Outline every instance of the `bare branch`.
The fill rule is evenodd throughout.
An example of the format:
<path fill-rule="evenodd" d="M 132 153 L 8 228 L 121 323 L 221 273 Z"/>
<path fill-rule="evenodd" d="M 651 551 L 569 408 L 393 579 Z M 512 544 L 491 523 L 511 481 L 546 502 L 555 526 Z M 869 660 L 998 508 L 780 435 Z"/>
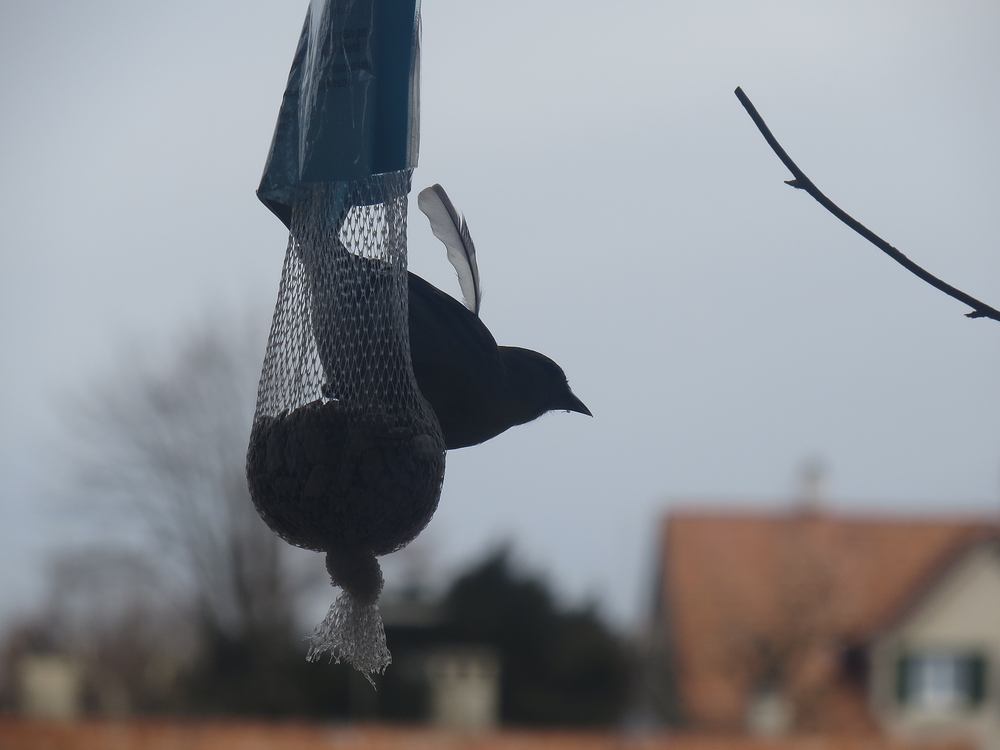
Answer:
<path fill-rule="evenodd" d="M 1000 312 L 984 303 L 957 289 L 931 274 L 910 260 L 903 254 L 841 209 L 822 193 L 791 159 L 774 137 L 754 106 L 739 86 L 734 92 L 767 142 L 778 157 L 794 176 L 794 180 L 789 180 L 785 183 L 805 191 L 837 218 L 892 258 L 912 273 L 939 290 L 974 309 L 965 316 L 972 318 L 985 317 L 1000 321 Z"/>
<path fill-rule="evenodd" d="M 170 567 L 170 580 L 187 591 L 199 616 L 230 637 L 288 626 L 293 610 L 293 593 L 283 544 L 259 518 L 249 497 L 244 470 L 246 444 L 254 402 L 262 336 L 256 327 L 223 318 L 210 318 L 182 338 L 167 356 L 152 357 L 152 350 L 138 361 L 126 362 L 119 373 L 73 399 L 76 433 L 81 441 L 70 477 L 75 506 L 89 499 L 92 510 L 103 508 L 108 529 L 118 536 L 129 534 L 132 546 L 162 570 Z"/>

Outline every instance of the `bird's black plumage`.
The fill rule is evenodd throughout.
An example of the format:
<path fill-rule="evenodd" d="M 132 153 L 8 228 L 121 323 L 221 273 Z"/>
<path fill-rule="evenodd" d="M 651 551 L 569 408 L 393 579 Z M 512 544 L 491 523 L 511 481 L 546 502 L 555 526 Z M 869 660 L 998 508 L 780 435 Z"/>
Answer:
<path fill-rule="evenodd" d="M 433 409 L 439 421 L 448 450 L 482 443 L 514 426 L 533 420 L 550 410 L 568 410 L 590 415 L 589 409 L 570 391 L 565 374 L 554 361 L 535 351 L 514 347 L 499 347 L 480 318 L 456 300 L 413 273 L 409 273 L 409 322 L 411 359 L 418 387 Z"/>
<path fill-rule="evenodd" d="M 533 350 L 499 345 L 477 314 L 412 272 L 408 273 L 409 331 L 411 360 L 418 387 L 437 415 L 447 450 L 479 444 L 515 426 L 534 420 L 546 412 L 556 410 L 573 411 L 591 416 L 591 412 L 570 389 L 564 372 L 553 360 Z M 290 228 L 292 218 L 272 207 L 272 211 Z"/>

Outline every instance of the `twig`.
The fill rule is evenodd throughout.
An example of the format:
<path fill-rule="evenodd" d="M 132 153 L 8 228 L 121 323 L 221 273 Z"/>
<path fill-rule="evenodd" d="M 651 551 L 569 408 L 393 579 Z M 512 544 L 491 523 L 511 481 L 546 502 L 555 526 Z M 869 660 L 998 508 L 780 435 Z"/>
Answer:
<path fill-rule="evenodd" d="M 822 193 L 791 159 L 774 137 L 754 106 L 739 86 L 734 92 L 767 142 L 778 157 L 795 177 L 785 183 L 805 191 L 837 218 L 914 274 L 939 290 L 973 308 L 966 316 L 972 318 L 986 317 L 1000 322 L 1000 312 L 986 304 L 955 288 L 931 274 L 910 260 L 898 250 L 872 232 L 841 209 Z"/>

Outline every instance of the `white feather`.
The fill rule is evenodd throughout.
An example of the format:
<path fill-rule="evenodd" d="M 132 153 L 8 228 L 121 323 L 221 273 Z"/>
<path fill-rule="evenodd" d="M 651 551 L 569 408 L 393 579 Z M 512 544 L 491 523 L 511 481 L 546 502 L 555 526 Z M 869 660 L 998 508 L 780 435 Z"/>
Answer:
<path fill-rule="evenodd" d="M 482 294 L 475 250 L 465 218 L 459 215 L 444 189 L 438 183 L 421 191 L 418 195 L 418 207 L 428 217 L 433 234 L 446 245 L 448 259 L 455 268 L 466 307 L 478 315 Z"/>

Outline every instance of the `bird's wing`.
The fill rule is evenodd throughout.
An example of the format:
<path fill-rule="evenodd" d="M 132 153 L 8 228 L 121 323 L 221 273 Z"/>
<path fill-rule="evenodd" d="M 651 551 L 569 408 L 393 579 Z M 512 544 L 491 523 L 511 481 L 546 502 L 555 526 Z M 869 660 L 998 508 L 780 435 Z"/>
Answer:
<path fill-rule="evenodd" d="M 446 245 L 449 260 L 456 269 L 466 307 L 478 316 L 480 307 L 482 294 L 475 250 L 465 219 L 459 215 L 441 184 L 436 184 L 421 191 L 418 196 L 418 207 L 428 217 L 433 234 Z"/>

